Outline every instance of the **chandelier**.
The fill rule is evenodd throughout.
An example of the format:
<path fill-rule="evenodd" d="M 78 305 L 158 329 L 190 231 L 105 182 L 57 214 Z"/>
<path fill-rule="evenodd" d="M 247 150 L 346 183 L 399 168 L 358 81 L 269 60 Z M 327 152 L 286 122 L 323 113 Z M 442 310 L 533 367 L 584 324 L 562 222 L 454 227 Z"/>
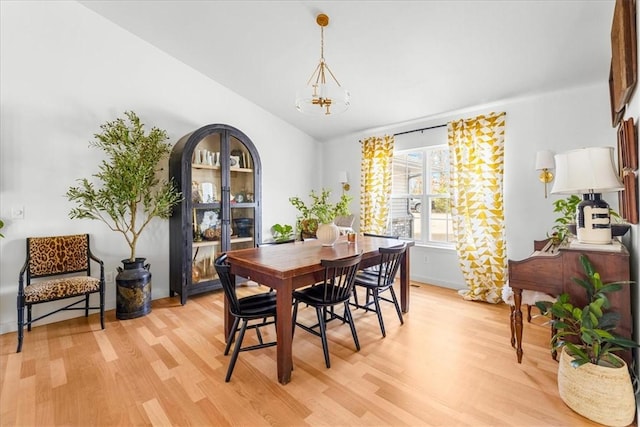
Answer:
<path fill-rule="evenodd" d="M 321 27 L 320 60 L 304 88 L 298 91 L 296 98 L 296 108 L 303 113 L 313 115 L 328 115 L 340 113 L 346 111 L 350 105 L 350 93 L 346 90 L 342 88 L 338 81 L 326 62 L 324 56 L 324 28 L 329 24 L 329 17 L 324 14 L 319 14 L 316 19 L 317 24 Z"/>

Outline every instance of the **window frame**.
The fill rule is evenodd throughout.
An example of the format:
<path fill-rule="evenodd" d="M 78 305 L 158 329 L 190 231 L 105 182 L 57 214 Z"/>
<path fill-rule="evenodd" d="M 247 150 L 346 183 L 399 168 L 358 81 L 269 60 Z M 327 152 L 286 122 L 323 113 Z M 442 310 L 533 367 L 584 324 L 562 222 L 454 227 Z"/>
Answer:
<path fill-rule="evenodd" d="M 392 204 L 394 200 L 406 199 L 410 209 L 412 199 L 419 199 L 422 207 L 420 211 L 419 218 L 416 218 L 415 212 L 410 212 L 414 219 L 413 228 L 420 226 L 420 239 L 412 238 L 416 245 L 442 248 L 449 249 L 455 249 L 456 241 L 442 241 L 430 240 L 431 229 L 432 227 L 431 204 L 433 200 L 445 198 L 450 200 L 451 196 L 450 192 L 445 194 L 441 193 L 427 193 L 427 191 L 433 191 L 430 180 L 425 183 L 425 178 L 431 176 L 432 170 L 431 162 L 432 152 L 445 149 L 448 153 L 450 151 L 447 142 L 441 144 L 427 145 L 416 147 L 397 150 L 394 150 L 393 156 L 395 161 L 396 156 L 408 155 L 410 153 L 421 153 L 422 163 L 421 171 L 422 181 L 422 191 L 419 195 L 411 193 L 411 185 L 407 182 L 407 193 L 395 193 L 393 184 L 390 198 L 389 219 L 387 229 L 389 233 L 393 234 L 392 226 L 394 218 Z M 452 232 L 449 238 L 455 238 Z M 450 180 L 447 177 L 447 185 Z M 409 175 L 407 181 L 411 179 Z M 450 217 L 448 221 L 453 221 Z M 413 236 L 416 233 L 412 231 Z"/>

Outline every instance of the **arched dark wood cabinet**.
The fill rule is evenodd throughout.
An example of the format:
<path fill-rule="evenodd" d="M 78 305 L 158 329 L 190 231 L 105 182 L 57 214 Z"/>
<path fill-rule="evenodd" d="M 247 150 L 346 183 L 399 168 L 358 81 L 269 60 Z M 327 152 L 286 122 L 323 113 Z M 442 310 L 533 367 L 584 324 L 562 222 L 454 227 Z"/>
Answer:
<path fill-rule="evenodd" d="M 186 303 L 188 296 L 222 288 L 213 266 L 214 259 L 222 252 L 256 246 L 261 240 L 261 167 L 260 158 L 252 141 L 238 129 L 224 124 L 210 124 L 182 137 L 173 147 L 169 162 L 170 175 L 182 192 L 183 200 L 175 209 L 170 220 L 170 297 L 179 293 L 182 305 Z"/>

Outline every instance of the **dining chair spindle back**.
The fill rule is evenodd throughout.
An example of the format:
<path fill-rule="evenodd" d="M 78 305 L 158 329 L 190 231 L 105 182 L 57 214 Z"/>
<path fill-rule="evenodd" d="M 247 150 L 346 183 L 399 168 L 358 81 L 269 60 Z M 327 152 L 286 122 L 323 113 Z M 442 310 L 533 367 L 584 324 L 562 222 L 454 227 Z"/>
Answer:
<path fill-rule="evenodd" d="M 376 266 L 376 270 L 362 270 L 357 274 L 355 279 L 354 301 L 351 305 L 368 311 L 372 311 L 376 312 L 383 337 L 385 337 L 386 333 L 380 305 L 380 301 L 393 303 L 401 324 L 404 324 L 402 313 L 393 287 L 394 281 L 402 260 L 407 248 L 406 243 L 400 245 L 388 248 L 380 247 L 379 251 L 381 258 L 380 264 Z M 366 297 L 365 303 L 361 305 L 358 301 L 357 288 L 359 287 L 364 288 Z M 389 291 L 391 299 L 382 296 L 381 293 Z"/>
<path fill-rule="evenodd" d="M 293 292 L 294 304 L 292 319 L 293 329 L 297 326 L 321 338 L 326 367 L 330 369 L 330 361 L 326 331 L 326 323 L 332 320 L 337 319 L 349 324 L 356 348 L 359 352 L 360 346 L 355 327 L 349 306 L 349 301 L 353 292 L 354 280 L 363 254 L 361 254 L 334 260 L 321 260 L 321 264 L 324 268 L 324 277 L 323 281 L 312 286 Z M 316 309 L 317 323 L 312 326 L 308 326 L 297 322 L 298 307 L 301 302 Z M 344 308 L 342 317 L 335 312 L 334 307 L 342 304 Z"/>
<path fill-rule="evenodd" d="M 259 328 L 276 323 L 276 292 L 270 292 L 257 294 L 239 298 L 236 291 L 235 283 L 231 280 L 230 267 L 227 261 L 227 256 L 224 252 L 214 261 L 214 266 L 221 282 L 229 307 L 230 312 L 234 318 L 232 327 L 228 336 L 224 354 L 228 355 L 231 345 L 235 339 L 235 345 L 228 368 L 225 381 L 229 382 L 231 378 L 240 351 L 247 351 L 259 349 L 276 345 L 277 341 L 264 342 Z M 244 336 L 247 329 L 255 329 L 258 340 L 258 344 L 242 347 Z M 249 323 L 257 320 L 257 323 Z"/>

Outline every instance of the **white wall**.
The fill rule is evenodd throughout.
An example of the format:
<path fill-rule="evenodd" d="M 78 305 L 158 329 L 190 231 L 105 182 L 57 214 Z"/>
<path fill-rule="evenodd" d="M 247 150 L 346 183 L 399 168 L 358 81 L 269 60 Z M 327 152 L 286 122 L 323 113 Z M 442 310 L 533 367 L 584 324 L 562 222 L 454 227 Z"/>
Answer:
<path fill-rule="evenodd" d="M 504 198 L 508 258 L 517 260 L 528 257 L 533 249 L 533 240 L 545 239 L 554 224 L 553 201 L 560 197 L 551 195 L 545 200 L 543 186 L 538 180 L 538 172 L 534 170 L 535 156 L 538 150 L 548 149 L 558 152 L 586 146 L 616 146 L 616 131 L 611 126 L 607 75 L 603 72 L 603 83 L 481 106 L 392 127 L 373 129 L 335 139 L 323 145 L 325 162 L 323 173 L 326 185 L 337 189 L 337 183 L 333 182 L 338 170 L 348 171 L 352 186 L 351 194 L 359 194 L 360 146 L 358 141 L 369 136 L 389 134 L 436 125 L 493 111 L 506 111 Z M 465 287 L 455 251 L 446 249 L 416 246 L 411 249 L 412 262 L 411 279 L 460 290 Z M 617 207 L 617 198 L 615 194 L 604 196 L 613 207 Z M 354 212 L 360 212 L 359 200 L 355 200 L 352 206 Z"/>
<path fill-rule="evenodd" d="M 0 38 L 2 55 L 0 69 L 1 122 L 0 169 L 0 217 L 6 222 L 2 232 L 6 237 L 0 240 L 0 333 L 16 329 L 16 298 L 18 274 L 25 259 L 25 237 L 90 232 L 94 252 L 103 259 L 108 270 L 114 271 L 128 255 L 128 247 L 123 238 L 98 221 L 67 219 L 71 205 L 64 195 L 76 179 L 90 176 L 98 171 L 101 152 L 88 146 L 101 123 L 121 117 L 125 110 L 134 110 L 148 127 L 155 126 L 167 130 L 172 144 L 184 135 L 206 124 L 225 123 L 240 129 L 251 138 L 260 153 L 263 167 L 263 236 L 268 239 L 270 226 L 277 222 L 295 223 L 296 210 L 288 204 L 288 197 L 319 186 L 320 171 L 313 173 L 307 162 L 290 159 L 319 159 L 320 145 L 310 137 L 75 2 L 1 2 Z M 138 256 L 146 257 L 151 266 L 154 299 L 168 296 L 168 221 L 156 220 L 142 236 L 137 248 Z M 107 286 L 107 309 L 115 308 L 115 284 Z M 24 207 L 25 219 L 11 220 L 12 207 Z M 68 312 L 43 321 L 55 321 L 75 314 Z"/>

